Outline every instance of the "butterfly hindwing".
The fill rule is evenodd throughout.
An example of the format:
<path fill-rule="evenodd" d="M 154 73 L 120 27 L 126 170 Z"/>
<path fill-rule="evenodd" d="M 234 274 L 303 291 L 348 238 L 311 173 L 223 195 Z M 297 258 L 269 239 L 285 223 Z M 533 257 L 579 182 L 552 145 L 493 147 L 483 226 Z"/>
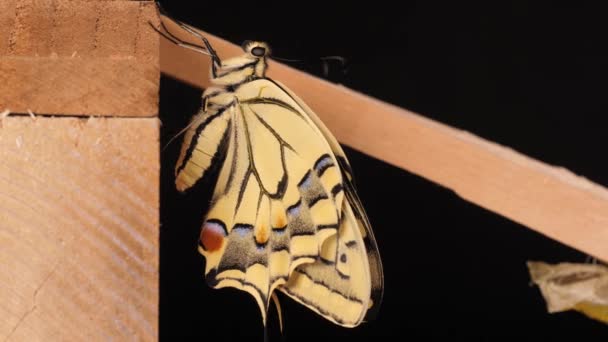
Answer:
<path fill-rule="evenodd" d="M 361 237 L 357 231 L 357 224 L 352 219 L 354 215 L 345 213 L 340 225 L 339 233 L 327 239 L 323 246 L 322 257 L 319 261 L 299 266 L 290 277 L 288 283 L 279 289 L 299 302 L 307 306 L 322 316 L 340 325 L 352 327 L 360 323 L 368 309 L 370 296 L 370 278 L 367 257 Z M 346 201 L 345 206 L 350 210 Z"/>
<path fill-rule="evenodd" d="M 355 242 L 342 236 L 355 229 L 354 235 L 361 235 L 361 241 L 357 241 L 357 252 L 366 253 L 366 258 L 356 258 L 363 263 L 355 263 L 355 259 L 347 257 L 347 263 L 336 259 L 334 273 L 326 272 L 323 276 L 337 279 L 341 278 L 338 267 L 360 268 L 359 272 L 368 273 L 367 277 L 361 278 L 360 282 L 369 282 L 371 286 L 368 307 L 363 310 L 367 312 L 365 318 L 369 320 L 374 318 L 378 311 L 383 298 L 384 282 L 382 264 L 377 244 L 370 224 L 365 211 L 357 194 L 350 164 L 341 146 L 331 132 L 312 110 L 292 91 L 277 81 L 272 81 L 292 98 L 318 128 L 331 148 L 338 162 L 335 168 L 340 170 L 343 182 L 332 191 L 345 194 L 346 198 L 343 205 L 343 215 L 347 217 L 341 222 L 348 227 L 340 227 L 339 236 L 335 237 L 344 244 L 349 240 L 352 248 Z M 302 267 L 311 268 L 317 267 L 329 270 L 322 261 Z M 311 289 L 302 291 L 309 293 L 308 303 L 313 303 L 313 299 L 317 294 Z M 338 315 L 332 317 L 328 314 L 326 318 L 335 321 Z M 364 262 L 369 263 L 369 271 L 365 272 L 365 267 Z M 354 249 L 343 249 L 353 253 Z M 322 308 L 312 308 L 318 311 Z M 307 296 L 301 293 L 301 297 Z M 352 283 L 351 286 L 357 287 Z"/>

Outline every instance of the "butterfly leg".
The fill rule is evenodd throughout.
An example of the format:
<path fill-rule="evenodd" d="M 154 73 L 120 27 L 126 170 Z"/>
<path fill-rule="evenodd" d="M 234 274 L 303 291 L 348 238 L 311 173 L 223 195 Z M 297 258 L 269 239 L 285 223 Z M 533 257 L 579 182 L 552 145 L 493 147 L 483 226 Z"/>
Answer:
<path fill-rule="evenodd" d="M 585 263 L 588 264 L 594 264 L 594 265 L 598 263 L 597 259 L 595 257 L 588 255 L 587 255 L 585 259 Z"/>

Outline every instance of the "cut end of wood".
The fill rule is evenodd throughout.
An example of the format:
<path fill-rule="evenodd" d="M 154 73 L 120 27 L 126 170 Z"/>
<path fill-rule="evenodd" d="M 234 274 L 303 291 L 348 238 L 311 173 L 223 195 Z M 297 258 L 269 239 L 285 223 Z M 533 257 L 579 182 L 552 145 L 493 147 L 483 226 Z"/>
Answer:
<path fill-rule="evenodd" d="M 0 84 L 4 85 L 0 96 L 0 111 L 7 107 L 18 113 L 26 113 L 27 109 L 44 114 L 67 115 L 145 116 L 156 116 L 158 111 L 158 90 L 160 75 L 158 56 L 159 42 L 158 35 L 149 24 L 159 23 L 154 1 L 92 1 L 46 0 L 38 1 L 4 0 L 0 5 L 0 37 L 8 37 L 0 41 Z"/>

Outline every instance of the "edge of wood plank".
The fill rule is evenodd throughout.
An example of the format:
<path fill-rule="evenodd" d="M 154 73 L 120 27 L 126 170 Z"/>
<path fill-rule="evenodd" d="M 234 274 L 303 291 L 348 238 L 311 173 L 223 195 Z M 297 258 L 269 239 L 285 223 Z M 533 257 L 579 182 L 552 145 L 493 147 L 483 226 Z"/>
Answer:
<path fill-rule="evenodd" d="M 517 152 L 509 148 L 483 139 L 463 130 L 456 129 L 341 86 L 317 78 L 274 61 L 269 61 L 268 76 L 286 85 L 301 97 L 320 117 L 341 142 L 362 152 L 423 177 L 450 189 L 464 199 L 528 227 L 547 236 L 602 260 L 608 260 L 608 190 L 563 168 L 546 164 Z M 162 38 L 161 43 L 161 72 L 200 88 L 208 86 L 209 57 L 186 49 L 180 48 Z M 212 44 L 220 56 L 235 56 L 243 51 L 236 45 L 199 30 Z M 183 39 L 193 41 L 186 34 L 174 25 L 165 21 L 171 32 Z M 372 140 L 368 137 L 383 137 Z"/>

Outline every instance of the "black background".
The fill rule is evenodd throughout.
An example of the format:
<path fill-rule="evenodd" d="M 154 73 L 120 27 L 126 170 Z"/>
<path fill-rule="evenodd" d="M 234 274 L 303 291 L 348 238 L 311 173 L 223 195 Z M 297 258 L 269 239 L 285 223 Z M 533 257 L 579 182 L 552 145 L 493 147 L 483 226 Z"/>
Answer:
<path fill-rule="evenodd" d="M 233 3 L 228 1 L 162 2 L 166 10 L 176 18 L 238 44 L 247 39 L 269 41 L 275 56 L 307 60 L 292 66 L 499 143 L 550 164 L 562 166 L 608 187 L 608 165 L 606 161 L 606 95 L 607 67 L 605 10 L 580 2 L 484 2 L 465 4 L 459 1 L 424 1 L 339 3 L 285 2 L 281 5 L 262 2 Z M 574 312 L 548 314 L 537 287 L 530 286 L 525 261 L 530 260 L 585 262 L 585 255 L 497 215 L 460 199 L 451 190 L 347 148 L 362 198 L 375 231 L 385 267 L 385 296 L 379 319 L 352 329 L 336 326 L 286 297 L 282 297 L 287 342 L 307 336 L 332 336 L 338 340 L 369 336 L 392 336 L 416 340 L 443 337 L 472 340 L 495 340 L 507 337 L 543 341 L 575 338 L 587 341 L 607 341 L 608 327 Z M 210 183 L 201 184 L 185 195 L 175 191 L 172 173 L 181 139 L 162 152 L 163 166 L 161 216 L 160 340 L 243 340 L 244 335 L 261 342 L 263 333 L 259 310 L 250 294 L 231 289 L 212 290 L 203 282 L 204 258 L 195 250 L 201 221 L 207 207 Z M 161 87 L 162 144 L 179 131 L 200 106 L 200 90 L 163 76 Z M 323 76 L 319 56 L 339 55 L 349 60 L 346 69 L 331 65 L 329 75 Z M 275 313 L 270 313 L 271 340 L 279 340 Z"/>

